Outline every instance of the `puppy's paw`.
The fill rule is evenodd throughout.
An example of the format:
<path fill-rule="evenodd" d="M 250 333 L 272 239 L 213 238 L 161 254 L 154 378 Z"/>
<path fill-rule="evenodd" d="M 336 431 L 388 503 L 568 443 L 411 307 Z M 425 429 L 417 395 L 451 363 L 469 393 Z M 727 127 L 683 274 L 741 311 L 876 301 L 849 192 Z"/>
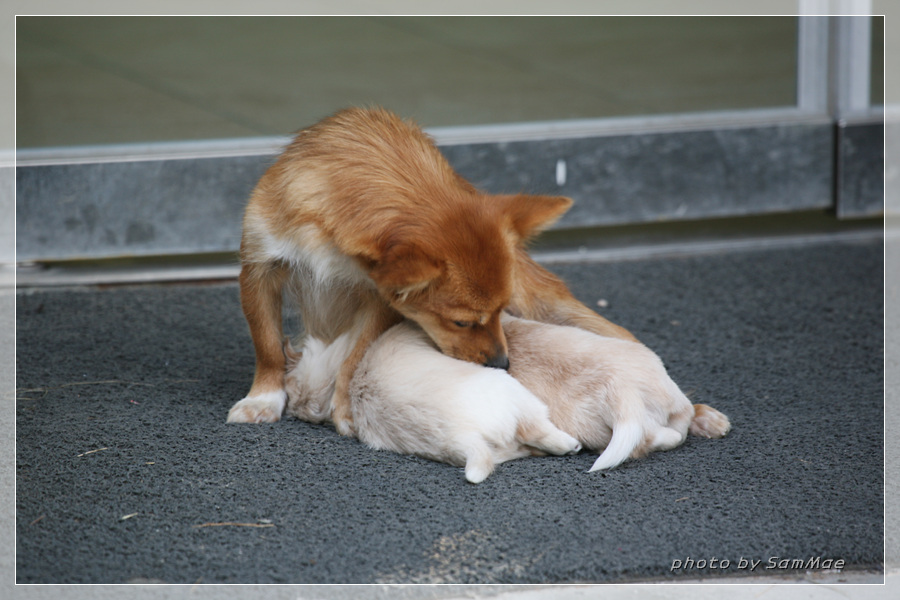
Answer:
<path fill-rule="evenodd" d="M 465 466 L 465 477 L 468 482 L 475 484 L 483 482 L 487 477 L 491 475 L 494 469 L 494 463 L 489 457 L 480 457 L 479 458 L 469 459 Z"/>
<path fill-rule="evenodd" d="M 675 429 L 667 427 L 660 427 L 653 435 L 648 448 L 644 447 L 639 447 L 632 453 L 631 458 L 638 458 L 644 455 L 648 451 L 670 450 L 679 446 L 685 441 L 686 435 Z"/>
<path fill-rule="evenodd" d="M 287 395 L 283 389 L 277 391 L 246 397 L 235 404 L 228 413 L 227 422 L 232 423 L 253 423 L 276 422 L 280 419 L 285 407 Z"/>
<path fill-rule="evenodd" d="M 727 416 L 715 409 L 703 404 L 694 404 L 694 416 L 690 425 L 689 430 L 690 434 L 696 436 L 710 438 L 720 438 L 726 435 L 730 430 L 730 422 Z"/>
<path fill-rule="evenodd" d="M 581 443 L 576 439 L 568 434 L 560 430 L 557 430 L 540 439 L 536 447 L 543 451 L 553 455 L 566 455 L 575 454 L 581 451 L 582 447 Z"/>
<path fill-rule="evenodd" d="M 569 455 L 573 455 L 579 453 L 582 449 L 582 444 L 578 440 L 573 437 L 566 434 L 569 439 L 567 441 L 565 446 L 567 449 L 565 454 Z"/>

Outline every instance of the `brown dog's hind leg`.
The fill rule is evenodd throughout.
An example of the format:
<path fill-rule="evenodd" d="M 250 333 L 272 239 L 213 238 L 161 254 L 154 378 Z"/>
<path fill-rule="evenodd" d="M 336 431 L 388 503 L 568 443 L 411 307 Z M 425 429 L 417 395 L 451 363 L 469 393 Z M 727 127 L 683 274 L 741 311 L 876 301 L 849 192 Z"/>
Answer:
<path fill-rule="evenodd" d="M 524 249 L 519 249 L 516 256 L 516 282 L 512 299 L 509 309 L 512 314 L 528 319 L 553 324 L 577 327 L 605 337 L 611 337 L 634 341 L 638 341 L 628 330 L 607 320 L 584 305 L 575 298 L 561 280 L 535 262 Z"/>
<path fill-rule="evenodd" d="M 282 333 L 282 288 L 288 271 L 282 263 L 264 263 L 245 263 L 242 267 L 239 280 L 240 285 L 241 305 L 249 327 L 256 354 L 256 367 L 253 383 L 247 397 L 233 406 L 228 415 L 228 422 L 273 422 L 279 420 L 284 407 L 286 396 L 283 388 L 285 368 Z"/>

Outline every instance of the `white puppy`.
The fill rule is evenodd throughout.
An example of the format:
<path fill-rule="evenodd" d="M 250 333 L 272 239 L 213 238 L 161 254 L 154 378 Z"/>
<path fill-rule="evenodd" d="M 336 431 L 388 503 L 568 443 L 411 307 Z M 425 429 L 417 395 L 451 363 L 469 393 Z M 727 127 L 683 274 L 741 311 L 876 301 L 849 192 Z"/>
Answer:
<path fill-rule="evenodd" d="M 719 438 L 730 429 L 727 417 L 704 405 L 693 406 L 667 375 L 659 358 L 642 344 L 599 336 L 577 328 L 557 326 L 503 316 L 511 366 L 509 373 L 453 359 L 439 352 L 424 332 L 411 322 L 403 322 L 385 333 L 370 347 L 352 379 L 350 390 L 353 416 L 359 438 L 370 447 L 419 456 L 464 467 L 467 479 L 475 484 L 485 479 L 499 463 L 531 454 L 568 454 L 585 447 L 602 453 L 590 470 L 611 468 L 629 458 L 681 445 L 687 433 Z M 286 345 L 289 372 L 286 381 L 289 415 L 312 422 L 329 421 L 335 372 L 351 349 L 351 340 L 340 337 L 328 347 L 315 338 L 307 338 L 301 354 L 296 354 Z"/>
<path fill-rule="evenodd" d="M 416 455 L 458 466 L 465 466 L 465 477 L 472 483 L 482 482 L 492 472 L 496 464 L 538 452 L 560 455 L 578 452 L 582 446 L 576 439 L 555 427 L 548 418 L 548 409 L 542 402 L 506 372 L 451 358 L 441 353 L 419 327 L 411 322 L 402 322 L 385 333 L 368 349 L 350 384 L 351 409 L 357 433 L 361 441 L 374 448 Z M 288 396 L 287 413 L 304 420 L 317 422 L 330 421 L 334 374 L 351 348 L 351 339 L 342 336 L 329 346 L 316 339 L 307 338 L 299 362 L 296 355 L 287 347 L 289 371 L 285 386 Z"/>
<path fill-rule="evenodd" d="M 673 449 L 683 443 L 688 432 L 699 437 L 721 438 L 730 430 L 729 420 L 723 413 L 703 404 L 693 405 L 668 375 L 660 358 L 644 345 L 636 342 L 600 336 L 577 328 L 552 325 L 508 317 L 502 322 L 509 346 L 510 374 L 548 405 L 552 423 L 578 439 L 586 449 L 603 452 L 594 463 L 590 471 L 615 467 L 629 458 L 638 458 L 652 451 Z"/>

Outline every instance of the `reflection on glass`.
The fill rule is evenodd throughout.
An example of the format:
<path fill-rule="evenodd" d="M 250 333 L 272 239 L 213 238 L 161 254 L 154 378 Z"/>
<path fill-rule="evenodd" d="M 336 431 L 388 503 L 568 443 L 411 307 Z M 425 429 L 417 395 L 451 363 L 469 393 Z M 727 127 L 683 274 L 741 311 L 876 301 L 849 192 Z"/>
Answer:
<path fill-rule="evenodd" d="M 17 19 L 17 130 L 19 147 L 24 147 L 279 135 L 290 133 L 349 104 L 382 104 L 429 127 L 787 106 L 795 103 L 797 26 L 796 17 L 288 17 L 21 17 Z"/>

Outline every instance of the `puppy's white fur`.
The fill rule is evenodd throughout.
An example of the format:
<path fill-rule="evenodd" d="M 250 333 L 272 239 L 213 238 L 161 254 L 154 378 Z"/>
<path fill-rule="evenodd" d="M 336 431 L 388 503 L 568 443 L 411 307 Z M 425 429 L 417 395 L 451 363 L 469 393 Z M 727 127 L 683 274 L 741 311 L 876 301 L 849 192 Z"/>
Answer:
<path fill-rule="evenodd" d="M 600 336 L 577 328 L 552 325 L 508 317 L 502 322 L 509 346 L 510 373 L 549 406 L 551 422 L 578 439 L 587 449 L 603 452 L 593 464 L 591 471 L 615 467 L 630 457 L 637 458 L 653 451 L 671 449 L 683 443 L 688 433 L 705 437 L 722 437 L 730 430 L 730 423 L 725 415 L 703 404 L 693 405 L 668 375 L 660 358 L 644 345 L 630 341 Z"/>
<path fill-rule="evenodd" d="M 353 416 L 359 438 L 370 447 L 415 455 L 464 467 L 467 480 L 474 483 L 482 482 L 499 463 L 536 453 L 563 454 L 578 452 L 582 444 L 550 423 L 546 406 L 506 372 L 454 359 L 440 353 L 423 331 L 411 322 L 404 322 L 387 331 L 369 349 L 351 381 L 350 392 Z M 329 421 L 335 369 L 349 349 L 342 337 L 327 347 L 318 340 L 307 338 L 299 360 L 287 376 L 288 413 L 309 422 Z"/>
<path fill-rule="evenodd" d="M 371 346 L 356 371 L 350 388 L 353 416 L 359 438 L 371 447 L 412 454 L 464 467 L 468 481 L 481 482 L 501 462 L 536 453 L 563 454 L 577 452 L 582 446 L 602 453 L 590 470 L 612 468 L 629 458 L 681 445 L 689 429 L 693 434 L 720 438 L 730 427 L 726 416 L 704 405 L 693 406 L 667 374 L 658 356 L 639 343 L 599 336 L 573 327 L 556 326 L 504 316 L 503 325 L 509 346 L 510 373 L 453 359 L 440 353 L 424 332 L 411 322 L 401 323 L 384 334 Z M 341 337 L 329 345 L 308 337 L 286 380 L 288 413 L 307 421 L 320 422 L 330 419 L 334 374 L 352 345 Z"/>

